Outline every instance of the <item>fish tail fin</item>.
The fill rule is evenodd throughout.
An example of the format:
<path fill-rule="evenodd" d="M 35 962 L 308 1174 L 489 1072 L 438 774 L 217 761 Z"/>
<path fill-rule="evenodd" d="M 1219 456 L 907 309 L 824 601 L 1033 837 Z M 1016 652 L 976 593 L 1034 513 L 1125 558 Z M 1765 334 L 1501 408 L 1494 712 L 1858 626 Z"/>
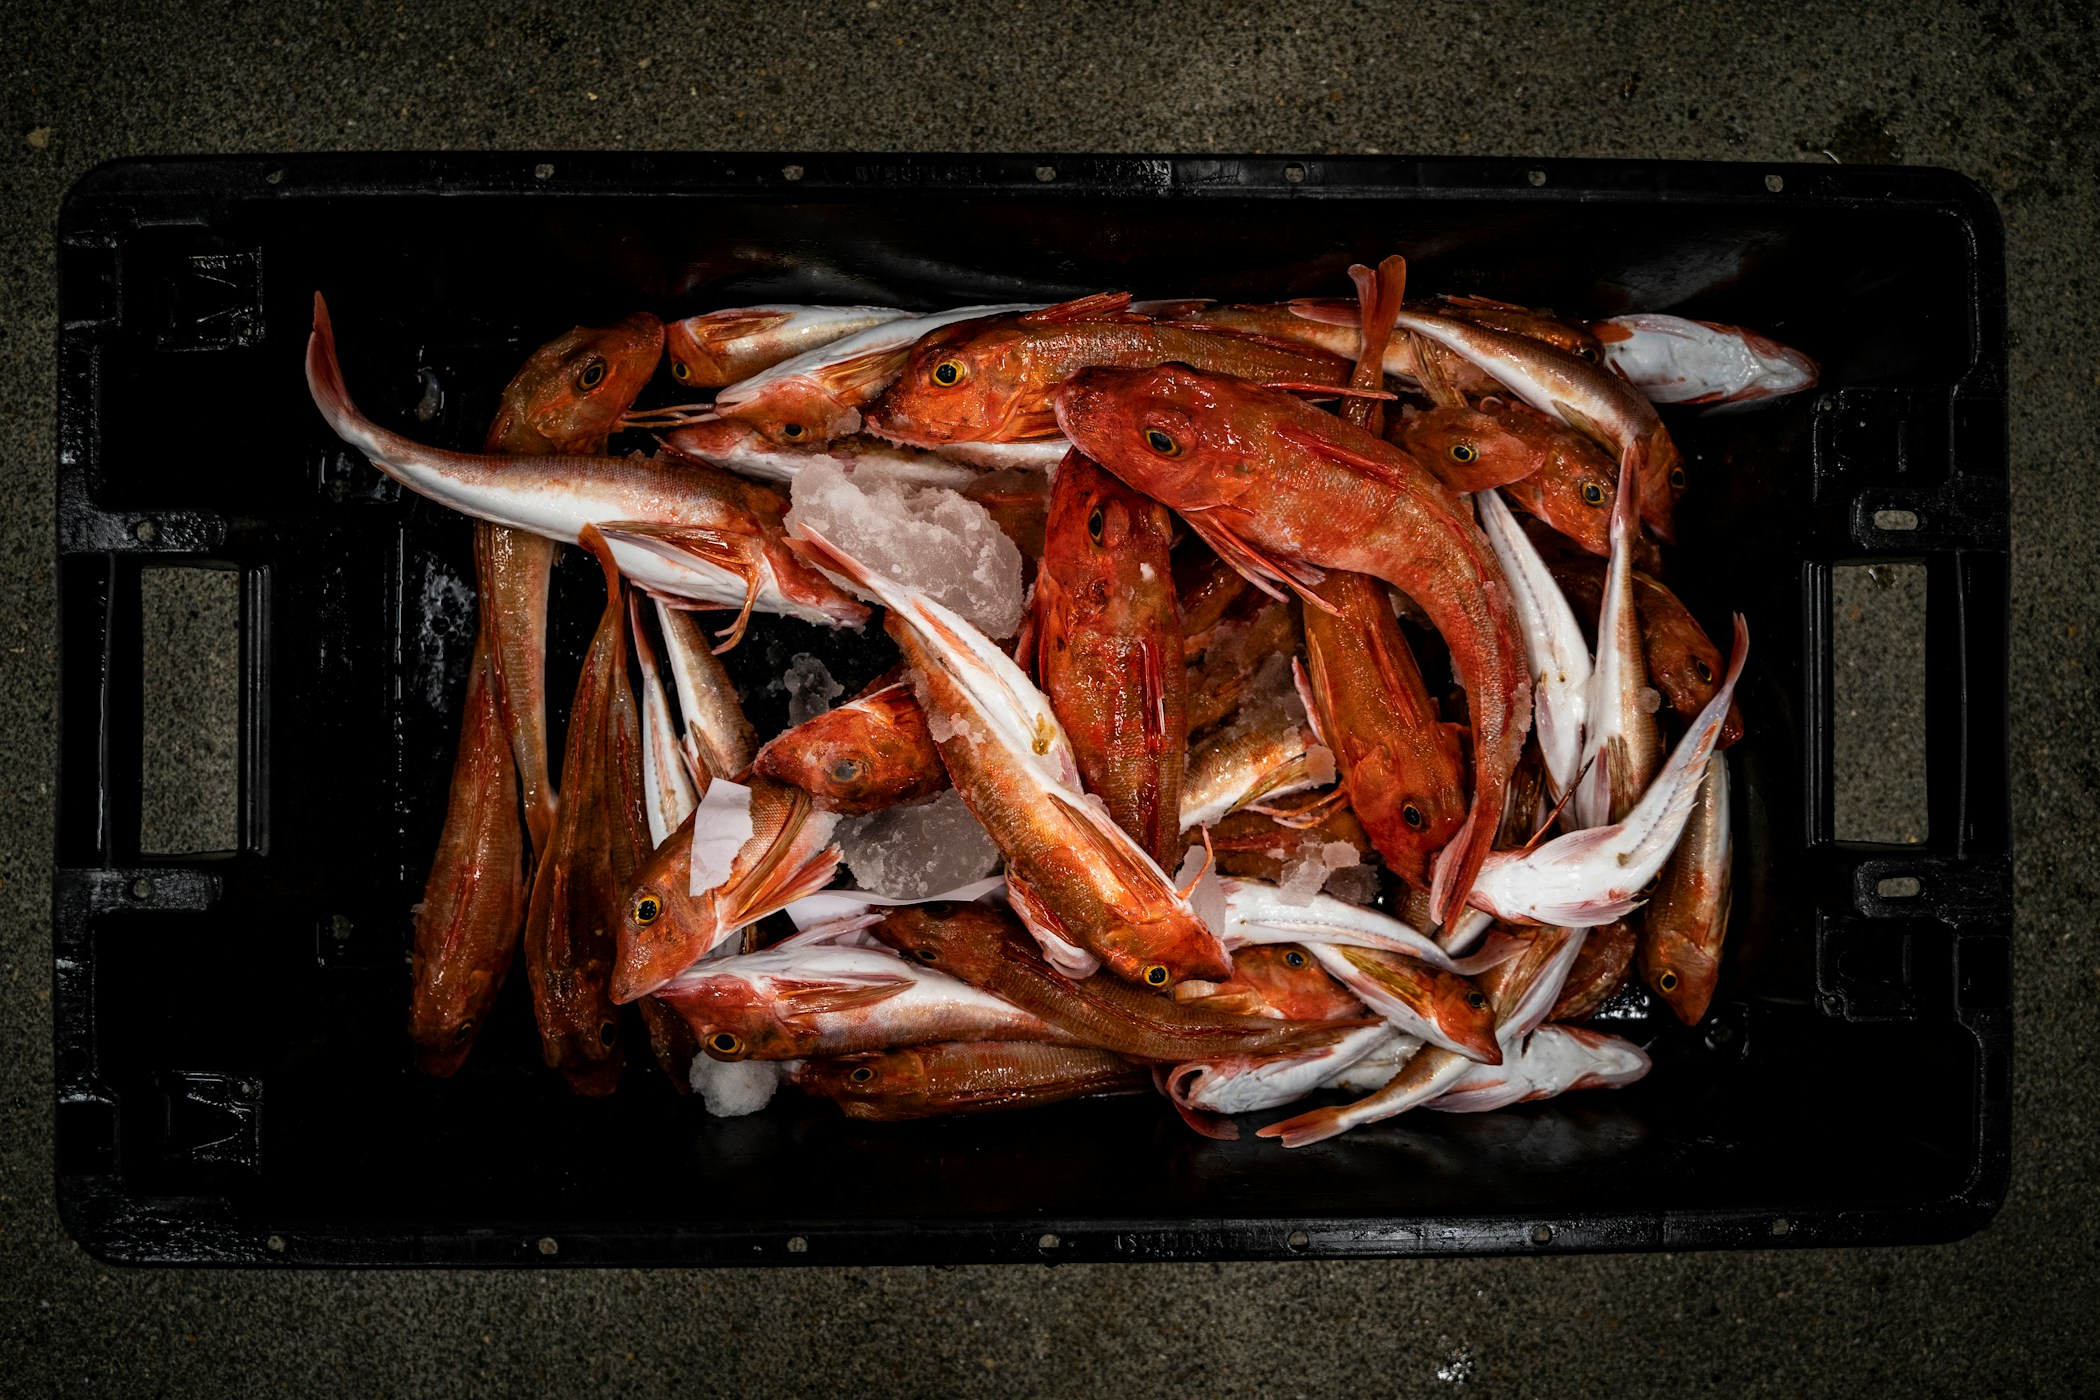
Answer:
<path fill-rule="evenodd" d="M 1258 1129 L 1255 1136 L 1279 1139 L 1285 1148 L 1293 1148 L 1312 1144 L 1340 1135 L 1354 1126 L 1354 1120 L 1349 1111 L 1350 1105 L 1316 1109 Z"/>
<path fill-rule="evenodd" d="M 1225 1115 L 1193 1107 L 1187 1101 L 1188 1081 L 1202 1076 L 1208 1067 L 1200 1062 L 1171 1066 L 1154 1066 L 1152 1071 L 1155 1088 L 1166 1098 L 1187 1126 L 1201 1136 L 1222 1141 L 1236 1141 L 1240 1135 L 1238 1125 Z"/>
<path fill-rule="evenodd" d="M 317 290 L 314 296 L 314 320 L 306 357 L 306 374 L 312 399 L 327 424 L 340 437 L 376 459 L 393 437 L 364 416 L 351 399 L 340 365 L 330 314 L 322 294 Z M 375 459 L 374 465 L 384 467 Z"/>

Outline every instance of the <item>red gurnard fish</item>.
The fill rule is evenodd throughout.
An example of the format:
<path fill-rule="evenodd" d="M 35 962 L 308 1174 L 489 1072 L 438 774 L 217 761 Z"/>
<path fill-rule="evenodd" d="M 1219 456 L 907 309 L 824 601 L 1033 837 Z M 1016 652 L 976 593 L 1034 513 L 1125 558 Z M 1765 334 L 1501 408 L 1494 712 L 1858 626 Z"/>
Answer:
<path fill-rule="evenodd" d="M 922 801 L 949 787 L 949 779 L 908 676 L 901 666 L 884 675 L 851 700 L 787 730 L 762 747 L 752 765 L 753 773 L 804 790 L 820 810 L 853 817 Z"/>
<path fill-rule="evenodd" d="M 1006 1041 L 934 1043 L 842 1058 L 804 1061 L 791 1080 L 805 1092 L 835 1102 L 849 1118 L 876 1121 L 900 1121 L 939 1116 L 1010 1111 L 1088 1097 L 1146 1092 L 1153 1086 L 1149 1070 L 1118 1055 L 1093 1048 Z"/>

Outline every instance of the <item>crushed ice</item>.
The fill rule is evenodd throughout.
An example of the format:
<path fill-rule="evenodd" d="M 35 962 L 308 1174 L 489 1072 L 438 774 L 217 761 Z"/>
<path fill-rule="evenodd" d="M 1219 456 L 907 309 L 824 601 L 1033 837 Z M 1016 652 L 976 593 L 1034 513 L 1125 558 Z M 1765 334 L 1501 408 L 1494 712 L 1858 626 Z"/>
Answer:
<path fill-rule="evenodd" d="M 787 691 L 789 698 L 788 714 L 790 726 L 799 725 L 829 710 L 836 699 L 844 693 L 844 687 L 836 681 L 820 659 L 808 653 L 799 653 L 792 657 L 789 666 L 772 684 Z"/>
<path fill-rule="evenodd" d="M 694 1056 L 689 1072 L 690 1087 L 702 1097 L 707 1112 L 718 1117 L 742 1116 L 757 1112 L 767 1105 L 779 1084 L 785 1062 L 748 1060 L 721 1062 L 703 1054 Z"/>
<path fill-rule="evenodd" d="M 999 860 L 998 849 L 952 788 L 927 802 L 840 821 L 835 835 L 845 863 L 862 889 L 899 899 L 923 899 L 988 876 Z"/>

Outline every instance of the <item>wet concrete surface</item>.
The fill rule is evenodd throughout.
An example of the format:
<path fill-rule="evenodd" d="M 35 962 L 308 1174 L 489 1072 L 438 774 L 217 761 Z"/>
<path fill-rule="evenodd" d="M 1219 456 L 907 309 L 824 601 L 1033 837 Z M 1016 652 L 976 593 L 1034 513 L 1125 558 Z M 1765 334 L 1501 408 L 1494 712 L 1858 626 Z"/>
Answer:
<path fill-rule="evenodd" d="M 800 6 L 594 11 L 464 0 L 439 10 L 83 5 L 11 13 L 0 93 L 0 590 L 0 972 L 0 1394 L 504 1394 L 564 1391 L 1039 1395 L 1073 1393 L 1614 1395 L 2081 1394 L 2100 1386 L 2095 1314 L 2096 1055 L 2093 832 L 2099 827 L 2094 576 L 2100 337 L 2091 256 L 2099 236 L 2096 27 L 2079 7 L 1408 6 L 958 6 L 879 0 Z M 435 148 L 1383 152 L 1922 163 L 1962 170 L 1994 195 L 2006 219 L 2012 327 L 2013 797 L 2017 835 L 2015 1159 L 2006 1207 L 1980 1235 L 1951 1246 L 1898 1250 L 1221 1266 L 374 1274 L 137 1270 L 100 1266 L 64 1237 L 52 1203 L 48 913 L 53 725 L 54 222 L 62 191 L 99 160 L 132 153 Z M 1870 787 L 1855 796 L 1865 819 L 1901 824 L 1914 799 Z M 176 432 L 209 436 L 240 400 L 234 388 Z M 1914 668 L 1913 643 L 1869 626 L 1862 643 Z M 1904 728 L 1864 685 L 1865 735 Z M 1836 1067 L 1803 1095 L 1868 1092 Z M 202 762 L 159 734 L 152 751 Z"/>

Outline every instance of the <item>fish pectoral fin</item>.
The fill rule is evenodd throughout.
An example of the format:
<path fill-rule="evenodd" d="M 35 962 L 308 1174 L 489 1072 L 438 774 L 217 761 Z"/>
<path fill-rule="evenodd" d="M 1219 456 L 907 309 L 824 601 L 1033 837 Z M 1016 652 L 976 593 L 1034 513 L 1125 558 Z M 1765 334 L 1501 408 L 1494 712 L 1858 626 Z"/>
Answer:
<path fill-rule="evenodd" d="M 909 977 L 890 978 L 870 977 L 865 979 L 777 979 L 771 983 L 771 991 L 782 1015 L 790 1017 L 808 1017 L 860 1009 L 878 1004 L 907 990 L 913 983 Z"/>
<path fill-rule="evenodd" d="M 1342 326 L 1357 330 L 1361 323 L 1360 307 L 1355 300 L 1338 298 L 1298 298 L 1288 303 L 1288 309 L 1297 317 L 1314 323 Z"/>
<path fill-rule="evenodd" d="M 1260 550 L 1229 529 L 1199 514 L 1191 513 L 1182 518 L 1229 565 L 1262 592 L 1283 602 L 1287 597 L 1276 585 L 1280 584 L 1294 592 L 1307 604 L 1339 616 L 1338 609 L 1312 591 L 1312 587 L 1324 579 L 1324 572 L 1312 566 L 1277 559 Z"/>
<path fill-rule="evenodd" d="M 741 576 L 754 570 L 753 551 L 763 543 L 758 530 L 744 531 L 701 526 L 641 521 L 597 522 L 594 527 L 607 541 L 628 543 L 645 548 L 679 563 L 690 557 Z"/>
<path fill-rule="evenodd" d="M 1143 893 L 1174 898 L 1172 887 L 1162 872 L 1138 851 L 1134 843 L 1111 819 L 1087 805 L 1071 802 L 1054 791 L 1048 794 L 1049 800 L 1069 817 L 1076 829 L 1076 841 L 1101 858 L 1119 888 L 1139 893 L 1137 898 L 1110 902 L 1117 913 L 1134 920 L 1143 918 L 1146 904 Z"/>
<path fill-rule="evenodd" d="M 1321 745 L 1332 748 L 1326 737 L 1322 719 L 1323 710 L 1302 658 L 1294 655 L 1291 661 L 1294 685 L 1306 712 L 1307 721 L 1316 741 Z"/>
<path fill-rule="evenodd" d="M 815 856 L 800 865 L 791 865 L 784 861 L 775 862 L 762 879 L 745 881 L 735 893 L 731 916 L 734 928 L 758 921 L 806 896 L 825 889 L 834 878 L 841 860 L 841 852 L 837 846 L 827 846 Z"/>
<path fill-rule="evenodd" d="M 1111 319 L 1143 322 L 1152 318 L 1131 313 L 1132 294 L 1128 292 L 1103 292 L 1080 297 L 1019 315 L 1019 324 L 1030 326 L 1049 326 L 1081 321 L 1097 321 Z"/>
<path fill-rule="evenodd" d="M 1616 449 L 1616 445 L 1595 420 L 1575 406 L 1557 398 L 1553 402 L 1556 413 L 1566 425 L 1582 435 L 1608 448 Z"/>
<path fill-rule="evenodd" d="M 813 377 L 828 391 L 847 403 L 864 400 L 884 388 L 900 375 L 909 359 L 910 351 L 908 347 L 872 350 L 845 358 L 816 370 Z"/>
<path fill-rule="evenodd" d="M 1099 959 L 1070 938 L 1063 920 L 1040 898 L 1026 881 L 1009 872 L 1005 883 L 1009 905 L 1034 939 L 1046 962 L 1057 971 L 1075 980 L 1083 980 L 1099 970 Z"/>

